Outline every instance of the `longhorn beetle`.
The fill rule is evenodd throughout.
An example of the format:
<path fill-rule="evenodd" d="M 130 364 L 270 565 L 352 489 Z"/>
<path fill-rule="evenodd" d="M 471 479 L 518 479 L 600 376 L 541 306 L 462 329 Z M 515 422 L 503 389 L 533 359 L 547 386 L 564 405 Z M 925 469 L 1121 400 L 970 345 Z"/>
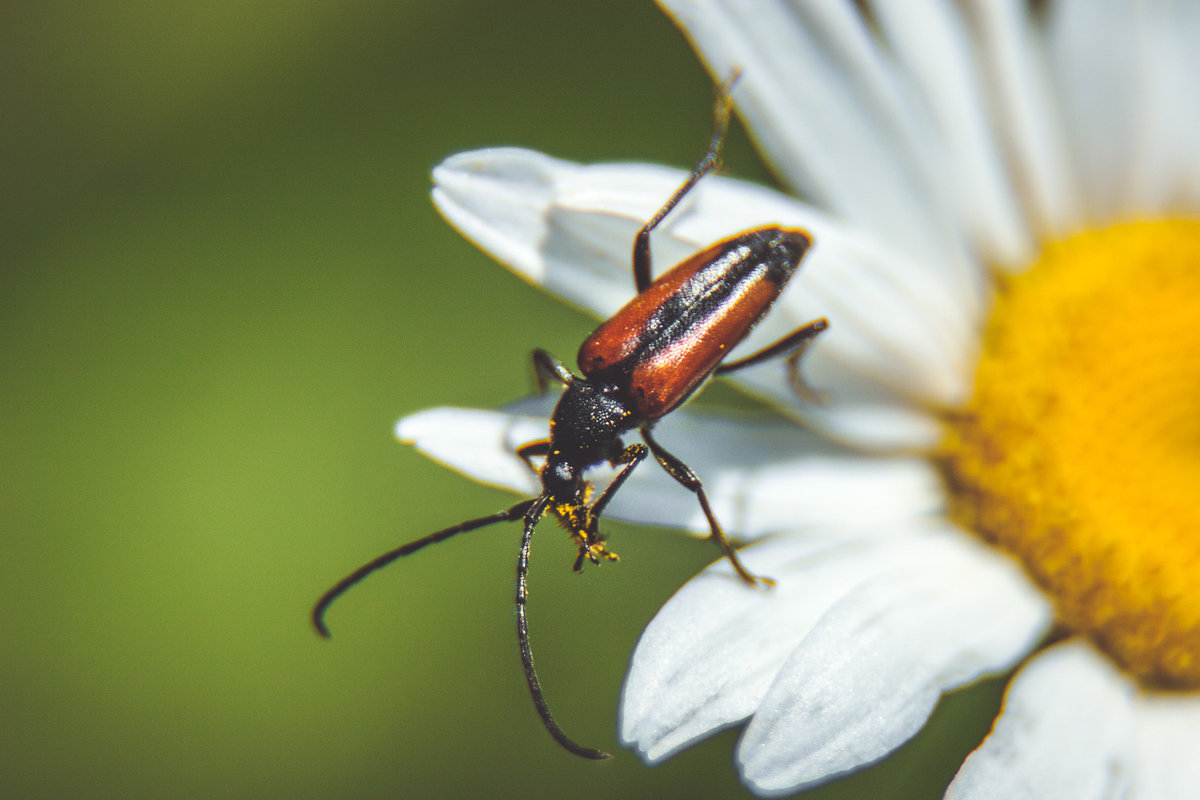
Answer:
<path fill-rule="evenodd" d="M 679 188 L 635 236 L 632 265 L 637 295 L 584 341 L 578 353 L 579 377 L 545 350 L 534 350 L 532 356 L 539 391 L 552 379 L 565 387 L 550 420 L 549 438 L 522 445 L 515 453 L 540 476 L 542 492 L 503 511 L 443 529 L 377 557 L 339 581 L 318 600 L 312 611 L 312 622 L 321 636 L 331 636 L 322 618 L 329 605 L 354 584 L 395 560 L 453 536 L 501 522 L 523 520 L 523 531 L 517 565 L 516 612 L 520 657 L 533 702 L 548 732 L 565 750 L 588 759 L 605 759 L 609 754 L 577 744 L 554 721 L 540 687 L 529 642 L 526 613 L 528 564 L 534 527 L 548 511 L 570 535 L 580 550 L 573 566 L 578 572 L 585 561 L 616 560 L 599 529 L 600 516 L 617 491 L 650 452 L 671 477 L 697 496 L 714 540 L 743 581 L 751 585 L 771 585 L 771 580 L 754 576 L 742 565 L 714 515 L 699 478 L 690 468 L 660 445 L 650 431 L 656 422 L 684 402 L 711 376 L 728 374 L 779 356 L 786 358 L 790 379 L 799 393 L 803 388 L 797 364 L 808 344 L 829 325 L 824 319 L 813 321 L 764 349 L 733 362 L 723 359 L 763 318 L 799 266 L 811 244 L 808 234 L 798 229 L 763 227 L 743 232 L 696 253 L 655 280 L 652 276 L 650 234 L 705 175 L 718 166 L 731 112 L 732 79 L 718 89 L 714 110 L 714 131 L 708 151 Z M 621 469 L 594 501 L 585 471 L 604 462 Z M 621 436 L 637 429 L 645 443 L 623 444 Z M 545 459 L 539 470 L 535 458 Z"/>

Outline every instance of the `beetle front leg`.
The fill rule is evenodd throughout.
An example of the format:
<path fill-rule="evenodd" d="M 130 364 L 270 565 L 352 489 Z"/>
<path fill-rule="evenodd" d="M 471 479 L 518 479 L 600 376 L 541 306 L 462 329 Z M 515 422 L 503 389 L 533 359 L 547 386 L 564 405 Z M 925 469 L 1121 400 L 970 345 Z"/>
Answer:
<path fill-rule="evenodd" d="M 641 434 L 658 462 L 671 477 L 696 495 L 710 527 L 710 537 L 721 549 L 739 576 L 747 583 L 757 586 L 769 587 L 774 585 L 774 581 L 769 578 L 755 576 L 742 565 L 729 541 L 723 532 L 712 510 L 700 480 L 690 468 L 676 457 L 661 447 L 646 428 L 642 428 Z"/>
<path fill-rule="evenodd" d="M 613 463 L 623 465 L 621 469 L 593 504 L 587 509 L 585 529 L 574 532 L 579 545 L 580 552 L 574 566 L 575 571 L 579 571 L 585 558 L 595 564 L 599 564 L 601 558 L 609 560 L 619 560 L 618 555 L 608 550 L 598 529 L 599 521 L 604 509 L 632 472 L 647 456 L 648 450 L 645 445 L 637 443 L 624 448 Z"/>
<path fill-rule="evenodd" d="M 634 469 L 646 458 L 648 451 L 646 445 L 636 443 L 624 448 L 614 466 L 619 463 L 624 465 L 591 508 L 593 517 L 598 519 L 609 502 Z"/>
<path fill-rule="evenodd" d="M 576 378 L 564 364 L 548 352 L 540 348 L 533 350 L 531 356 L 534 368 L 536 389 L 539 395 L 545 394 L 548 381 L 554 380 L 568 387 Z"/>
<path fill-rule="evenodd" d="M 516 451 L 516 455 L 521 458 L 528 467 L 532 471 L 536 474 L 540 474 L 540 469 L 533 463 L 532 459 L 536 457 L 544 457 L 550 452 L 551 444 L 550 439 L 544 439 L 527 443 L 519 447 Z"/>

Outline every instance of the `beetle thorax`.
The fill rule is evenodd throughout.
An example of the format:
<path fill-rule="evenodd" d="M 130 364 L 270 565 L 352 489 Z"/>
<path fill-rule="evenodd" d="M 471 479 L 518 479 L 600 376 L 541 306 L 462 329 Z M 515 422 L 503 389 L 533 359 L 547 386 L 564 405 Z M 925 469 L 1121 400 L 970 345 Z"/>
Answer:
<path fill-rule="evenodd" d="M 551 495 L 564 500 L 565 492 L 574 494 L 582 489 L 583 471 L 603 461 L 613 461 L 620 455 L 622 444 L 620 436 L 641 424 L 623 394 L 615 384 L 577 378 L 568 385 L 555 408 L 551 421 L 550 432 L 551 446 L 542 475 L 544 487 Z"/>

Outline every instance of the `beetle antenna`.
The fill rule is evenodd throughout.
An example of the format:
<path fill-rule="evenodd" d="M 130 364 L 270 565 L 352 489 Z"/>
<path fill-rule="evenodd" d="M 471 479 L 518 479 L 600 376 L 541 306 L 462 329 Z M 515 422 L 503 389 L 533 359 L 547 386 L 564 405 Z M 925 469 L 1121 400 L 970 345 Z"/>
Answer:
<path fill-rule="evenodd" d="M 536 673 L 529 639 L 526 612 L 526 606 L 528 594 L 527 577 L 533 530 L 550 502 L 550 497 L 544 494 L 530 502 L 525 511 L 523 535 L 518 559 L 516 604 L 518 641 L 523 668 L 533 701 L 545 727 L 558 744 L 573 754 L 590 759 L 598 760 L 611 758 L 611 754 L 598 750 L 581 746 L 566 735 L 554 720 L 544 696 Z"/>
<path fill-rule="evenodd" d="M 492 524 L 521 518 L 538 502 L 539 498 L 520 502 L 506 510 L 484 517 L 467 521 L 434 533 L 385 553 L 360 567 L 342 579 L 322 595 L 312 609 L 311 620 L 318 633 L 325 638 L 330 638 L 331 634 L 323 619 L 326 609 L 343 593 L 372 573 L 401 558 L 432 544 L 442 541 L 460 533 L 472 531 Z"/>
<path fill-rule="evenodd" d="M 719 168 L 721 163 L 721 153 L 729 126 L 733 108 L 732 91 L 741 78 L 741 68 L 735 68 L 724 82 L 716 86 L 713 114 L 713 127 L 711 143 L 705 161 L 711 161 L 714 168 Z"/>

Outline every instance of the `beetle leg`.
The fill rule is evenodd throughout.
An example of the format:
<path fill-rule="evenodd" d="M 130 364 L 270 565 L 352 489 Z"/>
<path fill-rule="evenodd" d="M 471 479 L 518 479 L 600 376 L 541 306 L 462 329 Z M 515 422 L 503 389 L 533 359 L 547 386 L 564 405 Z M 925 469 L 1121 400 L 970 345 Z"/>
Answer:
<path fill-rule="evenodd" d="M 572 533 L 579 547 L 579 554 L 573 567 L 576 572 L 580 571 L 585 559 L 595 564 L 599 564 L 601 559 L 617 561 L 620 557 L 615 553 L 607 549 L 599 532 L 599 520 L 606 506 L 632 472 L 645 458 L 648 452 L 647 447 L 639 442 L 624 448 L 612 463 L 624 465 L 593 504 L 587 508 L 582 522 L 576 526 Z"/>
<path fill-rule="evenodd" d="M 720 165 L 721 151 L 727 134 L 732 108 L 731 90 L 740 74 L 735 71 L 726 82 L 718 87 L 713 112 L 713 134 L 709 149 L 684 182 L 650 220 L 644 225 L 635 238 L 632 261 L 636 288 L 639 294 L 645 291 L 652 282 L 652 263 L 650 247 L 650 234 L 675 207 L 703 176 Z"/>
<path fill-rule="evenodd" d="M 820 333 L 828 329 L 828 321 L 824 318 L 813 321 L 776 342 L 751 355 L 736 361 L 719 364 L 713 373 L 717 375 L 727 375 L 743 368 L 753 366 L 778 357 L 784 357 L 788 372 L 789 382 L 793 390 L 801 400 L 807 403 L 817 405 L 823 401 L 822 393 L 809 385 L 805 380 L 800 368 L 800 363 L 812 342 Z"/>
<path fill-rule="evenodd" d="M 566 386 L 570 385 L 575 378 L 566 366 L 547 351 L 538 348 L 532 351 L 532 360 L 534 368 L 536 389 L 539 395 L 545 394 L 548 380 L 552 379 Z"/>
<path fill-rule="evenodd" d="M 646 446 L 640 443 L 634 443 L 623 449 L 617 463 L 624 465 L 592 506 L 593 517 L 598 519 L 609 502 L 634 469 L 646 458 L 648 451 Z"/>
<path fill-rule="evenodd" d="M 823 318 L 812 322 L 786 336 L 773 344 L 751 355 L 736 361 L 720 363 L 715 370 L 715 374 L 723 375 L 782 356 L 787 356 L 789 360 L 801 357 L 816 336 L 828 328 L 828 322 Z"/>
<path fill-rule="evenodd" d="M 742 565 L 729 541 L 723 532 L 712 511 L 700 480 L 690 468 L 676 457 L 661 447 L 650 433 L 648 428 L 641 428 L 641 434 L 658 462 L 671 477 L 696 495 L 710 527 L 710 537 L 720 548 L 740 577 L 749 584 L 769 587 L 775 585 L 773 579 L 754 576 Z"/>
<path fill-rule="evenodd" d="M 536 457 L 543 457 L 549 454 L 551 444 L 550 439 L 540 440 L 527 443 L 519 447 L 516 451 L 516 455 L 522 459 L 531 470 L 536 474 L 540 472 L 539 468 L 531 460 Z"/>

